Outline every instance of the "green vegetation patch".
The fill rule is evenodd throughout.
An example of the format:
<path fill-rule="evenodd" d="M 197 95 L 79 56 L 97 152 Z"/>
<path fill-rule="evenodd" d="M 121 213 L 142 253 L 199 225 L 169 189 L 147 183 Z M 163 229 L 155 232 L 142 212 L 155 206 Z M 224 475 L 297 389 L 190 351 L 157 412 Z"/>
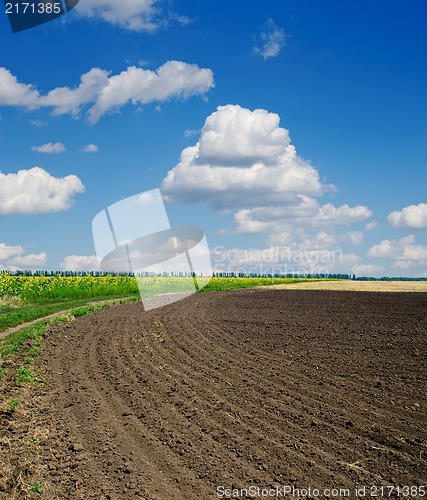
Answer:
<path fill-rule="evenodd" d="M 227 277 L 225 278 L 217 277 L 211 279 L 209 283 L 201 290 L 202 292 L 225 291 L 233 290 L 243 288 L 254 288 L 264 286 L 268 286 L 280 284 L 290 284 L 302 282 L 308 282 L 323 281 L 319 278 L 251 278 Z"/>

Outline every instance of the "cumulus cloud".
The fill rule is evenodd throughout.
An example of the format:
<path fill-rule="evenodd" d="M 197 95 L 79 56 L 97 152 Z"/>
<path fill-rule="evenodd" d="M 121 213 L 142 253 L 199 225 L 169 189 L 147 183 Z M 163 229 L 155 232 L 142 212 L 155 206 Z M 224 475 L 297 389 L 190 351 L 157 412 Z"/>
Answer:
<path fill-rule="evenodd" d="M 427 246 L 419 245 L 406 245 L 403 250 L 403 254 L 399 257 L 401 260 L 412 261 L 427 261 Z"/>
<path fill-rule="evenodd" d="M 262 109 L 252 111 L 237 105 L 219 106 L 216 111 L 207 118 L 198 141 L 195 145 L 182 150 L 180 161 L 167 175 L 162 184 L 162 191 L 169 202 L 193 202 L 204 201 L 218 208 L 236 208 L 248 206 L 268 206 L 300 201 L 299 196 L 317 196 L 333 188 L 320 182 L 317 170 L 308 162 L 297 155 L 295 147 L 291 144 L 288 130 L 279 127 L 280 116 Z"/>
<path fill-rule="evenodd" d="M 315 251 L 331 251 L 331 249 L 337 250 L 336 243 L 337 241 L 335 235 L 331 232 L 322 231 L 308 232 L 303 228 L 290 224 L 287 226 L 281 227 L 278 231 L 270 233 L 267 241 L 270 245 L 282 247 L 292 247 L 293 250 L 308 252 Z"/>
<path fill-rule="evenodd" d="M 128 30 L 134 31 L 155 32 L 159 26 L 166 22 L 160 18 L 162 12 L 160 6 L 161 2 L 157 0 L 86 0 L 80 3 L 75 13 L 81 17 L 99 18 L 106 22 Z"/>
<path fill-rule="evenodd" d="M 338 207 L 328 204 L 321 206 L 315 199 L 305 196 L 299 196 L 299 202 L 288 197 L 288 205 L 269 207 L 257 207 L 253 209 L 241 209 L 235 213 L 233 229 L 241 233 L 275 232 L 277 233 L 284 232 L 294 227 L 316 229 L 323 228 L 332 231 L 336 225 L 348 225 L 363 220 L 371 215 L 370 210 L 364 206 L 351 207 L 344 205 Z M 355 244 L 363 238 L 363 234 L 356 231 L 347 233 L 346 240 Z"/>
<path fill-rule="evenodd" d="M 361 245 L 364 241 L 364 233 L 360 231 L 349 231 L 343 235 L 340 236 L 340 239 L 345 242 L 349 242 L 354 245 Z"/>
<path fill-rule="evenodd" d="M 7 267 L 11 270 L 24 270 L 43 269 L 46 265 L 47 259 L 47 255 L 44 251 L 39 254 L 31 254 L 20 256 L 15 257 L 7 261 Z"/>
<path fill-rule="evenodd" d="M 368 250 L 367 255 L 368 258 L 380 259 L 389 258 L 398 258 L 402 253 L 407 246 L 413 244 L 415 240 L 414 235 L 409 235 L 399 240 L 383 240 L 378 244 L 374 245 Z"/>
<path fill-rule="evenodd" d="M 97 271 L 100 269 L 98 257 L 93 255 L 91 256 L 83 256 L 72 255 L 64 257 L 60 264 L 61 270 L 68 271 Z"/>
<path fill-rule="evenodd" d="M 352 272 L 357 275 L 370 277 L 371 276 L 377 276 L 383 272 L 385 268 L 383 268 L 385 267 L 380 265 L 366 264 L 357 264 L 352 267 Z"/>
<path fill-rule="evenodd" d="M 84 152 L 91 153 L 95 153 L 99 151 L 99 147 L 97 145 L 93 144 L 87 144 L 83 149 Z"/>
<path fill-rule="evenodd" d="M 49 212 L 56 212 L 66 210 L 72 206 L 73 200 L 75 195 L 84 192 L 84 187 L 80 179 L 76 175 L 71 175 L 61 178 L 56 178 L 41 168 L 35 167 L 28 170 L 21 170 L 16 173 L 4 174 L 0 172 L 0 215 L 21 214 L 33 214 Z"/>
<path fill-rule="evenodd" d="M 51 154 L 56 153 L 60 153 L 65 151 L 65 147 L 61 142 L 57 142 L 55 143 L 49 142 L 49 143 L 39 146 L 35 146 L 31 148 L 34 152 L 35 151 L 42 153 Z"/>
<path fill-rule="evenodd" d="M 338 226 L 349 226 L 360 223 L 371 217 L 372 211 L 364 205 L 350 206 L 346 204 L 336 206 L 330 203 L 320 203 L 317 198 L 336 189 L 333 185 L 323 183 L 316 168 L 308 161 L 299 156 L 289 137 L 289 131 L 281 127 L 279 115 L 261 109 L 251 110 L 235 105 L 219 106 L 206 120 L 196 144 L 183 150 L 178 164 L 169 171 L 162 184 L 162 194 L 168 203 L 189 203 L 204 202 L 221 211 L 234 212 L 232 226 L 220 232 L 227 233 L 266 234 L 268 244 L 290 253 L 291 261 L 276 272 L 285 273 L 350 273 L 353 266 L 359 264 L 360 259 L 357 255 L 340 252 L 339 243 L 344 241 L 358 246 L 363 242 L 364 234 L 359 230 L 350 230 L 342 234 L 337 233 Z M 323 262 L 315 264 L 309 254 L 322 256 Z M 250 267 L 251 272 L 272 272 L 267 270 Z M 248 266 L 242 262 L 242 272 L 248 272 Z M 304 256 L 299 267 L 297 260 L 302 252 Z M 341 256 L 339 261 L 335 259 L 336 255 Z"/>
<path fill-rule="evenodd" d="M 396 260 L 393 265 L 393 268 L 401 270 L 411 270 L 415 274 L 420 277 L 427 277 L 427 272 L 425 271 L 427 267 L 427 257 L 425 257 L 424 260 Z"/>
<path fill-rule="evenodd" d="M 276 57 L 286 42 L 286 36 L 284 30 L 275 23 L 272 19 L 268 19 L 264 26 L 263 30 L 259 36 L 261 45 L 254 48 L 254 53 L 260 56 L 265 60 L 272 57 Z"/>
<path fill-rule="evenodd" d="M 401 270 L 412 270 L 417 276 L 422 276 L 427 266 L 427 246 L 416 244 L 414 235 L 409 235 L 398 240 L 383 240 L 378 244 L 373 246 L 368 250 L 367 257 L 378 259 L 393 259 L 394 261 L 393 268 Z"/>
<path fill-rule="evenodd" d="M 39 107 L 38 102 L 40 98 L 39 92 L 35 89 L 33 85 L 19 83 L 17 79 L 10 71 L 3 67 L 0 67 L 0 105 L 7 106 L 20 106 L 32 109 Z"/>
<path fill-rule="evenodd" d="M 136 104 L 144 104 L 156 101 L 162 102 L 175 98 L 187 98 L 193 95 L 203 95 L 214 86 L 213 75 L 211 69 L 201 69 L 197 65 L 176 61 L 169 61 L 154 71 L 132 66 L 122 73 L 110 77 L 107 84 L 101 90 L 94 105 L 89 111 L 89 121 L 93 123 L 108 111 L 117 109 L 129 102 Z"/>
<path fill-rule="evenodd" d="M 48 92 L 48 94 L 39 98 L 38 103 L 40 107 L 53 107 L 53 115 L 59 115 L 70 114 L 77 117 L 83 106 L 90 103 L 96 102 L 99 95 L 103 88 L 108 85 L 110 72 L 97 68 L 92 68 L 91 70 L 80 77 L 80 83 L 76 88 L 62 87 L 56 88 Z"/>
<path fill-rule="evenodd" d="M 44 251 L 39 254 L 25 254 L 24 248 L 20 245 L 16 246 L 11 246 L 4 243 L 0 243 L 0 269 L 9 271 L 42 269 L 45 267 L 47 260 L 47 255 Z"/>
<path fill-rule="evenodd" d="M 30 120 L 30 124 L 36 127 L 42 127 L 46 125 L 47 125 L 47 123 L 43 121 L 39 120 Z"/>
<path fill-rule="evenodd" d="M 367 220 L 373 213 L 364 205 L 350 206 L 346 203 L 336 207 L 330 203 L 320 204 L 317 198 L 336 188 L 332 185 L 323 183 L 316 168 L 308 161 L 299 156 L 289 137 L 289 131 L 281 127 L 279 115 L 261 109 L 251 110 L 235 105 L 219 106 L 206 120 L 196 144 L 183 150 L 178 164 L 169 171 L 162 184 L 162 194 L 168 203 L 187 203 L 204 202 L 222 211 L 233 211 L 233 223 L 222 233 L 266 234 L 268 244 L 289 249 L 293 252 L 310 251 L 334 252 L 341 240 L 359 246 L 363 241 L 363 232 L 355 230 L 336 235 L 337 226 L 349 226 Z M 330 266 L 330 272 L 351 272 L 351 266 L 359 263 L 359 258 L 351 254 L 347 254 L 346 260 L 339 265 Z M 310 272 L 320 272 L 318 267 Z"/>
<path fill-rule="evenodd" d="M 75 88 L 63 87 L 54 88 L 44 96 L 30 84 L 21 84 L 6 68 L 0 68 L 0 105 L 25 107 L 29 110 L 44 107 L 53 108 L 53 115 L 60 115 L 68 114 L 77 117 L 85 106 L 91 105 L 88 110 L 88 118 L 90 123 L 95 123 L 106 113 L 110 111 L 117 111 L 129 102 L 135 105 L 167 101 L 173 99 L 184 99 L 197 95 L 205 95 L 214 85 L 213 72 L 206 68 L 200 68 L 196 65 L 178 61 L 168 61 L 154 71 L 133 66 L 116 75 L 99 68 L 94 68 L 81 76 L 79 85 Z"/>
<path fill-rule="evenodd" d="M 352 207 L 346 204 L 337 208 L 331 204 L 326 204 L 321 207 L 315 218 L 317 222 L 330 222 L 337 224 L 348 225 L 352 223 L 362 221 L 370 217 L 373 213 L 366 206 L 360 205 Z"/>
<path fill-rule="evenodd" d="M 420 229 L 427 228 L 427 204 L 421 203 L 417 205 L 412 205 L 405 207 L 400 211 L 395 211 L 391 212 L 388 216 L 388 220 L 392 226 L 399 228 L 403 228 Z"/>
<path fill-rule="evenodd" d="M 365 225 L 365 229 L 368 230 L 372 230 L 376 228 L 377 227 L 377 223 L 376 221 L 372 221 L 370 222 Z"/>
<path fill-rule="evenodd" d="M 4 243 L 0 243 L 0 261 L 2 262 L 10 258 L 16 256 L 21 255 L 25 252 L 22 246 L 11 246 Z"/>

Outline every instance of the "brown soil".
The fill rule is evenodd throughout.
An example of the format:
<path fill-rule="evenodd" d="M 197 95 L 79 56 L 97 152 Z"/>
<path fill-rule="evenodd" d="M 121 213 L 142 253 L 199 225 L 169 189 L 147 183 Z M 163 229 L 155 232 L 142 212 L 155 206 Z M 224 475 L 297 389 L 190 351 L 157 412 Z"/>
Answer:
<path fill-rule="evenodd" d="M 47 381 L 25 389 L 26 402 L 23 408 L 1 414 L 3 472 L 10 476 L 2 498 L 154 499 L 177 500 L 219 498 L 220 488 L 270 488 L 290 486 L 301 489 L 350 488 L 350 498 L 355 498 L 355 487 L 394 486 L 389 497 L 403 497 L 396 487 L 424 485 L 427 477 L 426 382 L 427 293 L 363 293 L 324 291 L 247 290 L 222 293 L 198 294 L 166 307 L 144 312 L 141 303 L 122 304 L 50 329 L 37 364 Z M 32 445 L 30 465 L 26 465 L 24 452 L 15 443 L 30 435 L 40 438 Z M 42 494 L 20 492 L 16 484 L 39 480 L 45 488 Z M 412 490 L 411 498 L 422 498 L 421 490 Z M 303 492 L 298 498 L 314 498 L 310 492 Z"/>

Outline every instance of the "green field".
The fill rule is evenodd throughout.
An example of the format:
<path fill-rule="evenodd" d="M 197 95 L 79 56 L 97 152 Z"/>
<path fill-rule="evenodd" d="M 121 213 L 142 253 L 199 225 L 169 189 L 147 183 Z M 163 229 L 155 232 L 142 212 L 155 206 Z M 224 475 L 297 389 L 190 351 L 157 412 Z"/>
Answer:
<path fill-rule="evenodd" d="M 90 275 L 80 276 L 40 276 L 10 275 L 4 272 L 0 277 L 0 332 L 12 327 L 41 318 L 62 310 L 70 309 L 91 303 L 114 298 L 139 298 L 139 292 L 136 278 L 129 276 L 94 276 Z M 205 292 L 224 291 L 262 286 L 291 284 L 306 281 L 318 281 L 314 279 L 294 278 L 255 278 L 215 277 L 200 291 Z M 145 285 L 150 292 L 179 291 L 182 287 L 192 283 L 192 278 L 168 277 L 148 277 L 138 279 L 142 295 Z"/>
<path fill-rule="evenodd" d="M 0 332 L 12 327 L 41 318 L 57 312 L 82 306 L 92 302 L 96 302 L 114 298 L 131 297 L 139 298 L 138 289 L 134 278 L 127 276 L 105 276 L 95 277 L 90 275 L 84 276 L 15 276 L 4 273 L 0 275 Z"/>
<path fill-rule="evenodd" d="M 320 281 L 320 279 L 304 278 L 247 278 L 231 277 L 229 278 L 212 278 L 205 288 L 200 291 L 204 292 L 221 291 L 226 291 L 243 288 L 253 288 L 262 286 L 283 285 L 304 282 L 309 282 Z"/>

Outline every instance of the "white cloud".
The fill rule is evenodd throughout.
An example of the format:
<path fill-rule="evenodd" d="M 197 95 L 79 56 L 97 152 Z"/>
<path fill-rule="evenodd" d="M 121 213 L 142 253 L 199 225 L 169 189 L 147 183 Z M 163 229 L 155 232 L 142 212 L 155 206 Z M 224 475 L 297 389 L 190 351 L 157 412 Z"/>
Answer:
<path fill-rule="evenodd" d="M 0 105 L 24 107 L 31 110 L 43 107 L 54 107 L 53 114 L 59 115 L 67 113 L 77 115 L 83 105 L 94 102 L 100 90 L 103 86 L 107 85 L 109 72 L 96 68 L 91 69 L 89 72 L 82 75 L 79 86 L 74 89 L 66 87 L 61 87 L 53 89 L 46 95 L 42 96 L 39 91 L 35 89 L 33 85 L 19 83 L 16 77 L 11 74 L 9 70 L 0 67 Z"/>
<path fill-rule="evenodd" d="M 365 225 L 365 229 L 368 230 L 372 230 L 377 227 L 377 223 L 376 221 L 372 221 L 370 222 Z"/>
<path fill-rule="evenodd" d="M 336 207 L 330 203 L 320 204 L 315 198 L 335 188 L 320 181 L 319 173 L 311 163 L 297 155 L 295 147 L 291 143 L 288 130 L 279 126 L 279 115 L 260 109 L 253 111 L 234 105 L 221 106 L 207 118 L 195 145 L 184 149 L 181 154 L 179 163 L 167 174 L 162 184 L 162 193 L 166 201 L 181 203 L 204 202 L 220 210 L 235 211 L 232 226 L 222 232 L 245 233 L 249 234 L 264 233 L 268 235 L 267 243 L 284 248 L 290 248 L 292 252 L 321 251 L 329 255 L 339 250 L 338 242 L 343 239 L 355 245 L 362 244 L 364 235 L 361 231 L 349 231 L 342 235 L 336 235 L 336 226 L 347 226 L 364 221 L 373 215 L 367 206 L 359 205 L 352 207 L 346 204 Z M 352 266 L 359 263 L 359 257 L 347 253 L 345 259 L 338 265 L 329 263 L 330 271 L 349 273 Z M 318 267 L 311 272 L 320 272 Z"/>
<path fill-rule="evenodd" d="M 122 73 L 110 77 L 107 84 L 101 90 L 94 105 L 89 111 L 89 121 L 94 124 L 106 112 L 117 109 L 129 102 L 133 104 L 144 104 L 152 102 L 163 102 L 175 98 L 180 98 L 184 99 L 194 95 L 203 95 L 214 86 L 213 74 L 210 69 L 201 69 L 197 65 L 176 61 L 169 61 L 154 71 L 132 66 Z"/>
<path fill-rule="evenodd" d="M 237 211 L 234 216 L 234 221 L 233 230 L 242 233 L 249 233 L 268 232 L 283 233 L 291 229 L 292 225 L 296 225 L 301 226 L 302 221 L 308 221 L 312 222 L 314 218 L 319 212 L 319 205 L 317 201 L 311 197 L 302 195 L 300 196 L 289 195 L 282 198 L 283 206 L 272 206 L 256 207 L 252 209 L 242 209 Z"/>
<path fill-rule="evenodd" d="M 80 83 L 78 87 L 72 89 L 67 87 L 59 87 L 52 90 L 46 95 L 40 97 L 38 102 L 39 106 L 49 107 L 53 107 L 53 115 L 59 115 L 70 114 L 74 116 L 78 115 L 84 105 L 95 102 L 103 88 L 108 85 L 110 72 L 98 68 L 94 68 L 80 77 Z"/>
<path fill-rule="evenodd" d="M 47 125 L 47 123 L 43 121 L 37 120 L 30 120 L 30 124 L 37 127 L 42 127 L 46 125 Z"/>
<path fill-rule="evenodd" d="M 388 220 L 392 226 L 399 228 L 403 228 L 420 229 L 427 228 L 427 204 L 421 203 L 417 205 L 412 205 L 405 207 L 400 211 L 395 211 L 391 212 L 388 216 Z"/>
<path fill-rule="evenodd" d="M 342 241 L 349 242 L 354 245 L 361 245 L 364 241 L 364 233 L 360 231 L 348 231 L 348 232 L 344 234 L 339 237 Z"/>
<path fill-rule="evenodd" d="M 6 68 L 0 68 L 0 105 L 25 107 L 29 110 L 44 107 L 52 107 L 54 115 L 60 115 L 69 114 L 76 118 L 85 106 L 92 104 L 88 111 L 88 115 L 90 123 L 96 123 L 102 115 L 110 111 L 117 111 L 123 106 L 128 103 L 135 105 L 167 101 L 173 99 L 184 99 L 197 95 L 203 95 L 214 86 L 213 72 L 206 68 L 200 68 L 196 65 L 178 61 L 168 61 L 155 71 L 131 66 L 119 74 L 110 76 L 110 72 L 96 67 L 81 76 L 79 85 L 75 88 L 59 87 L 52 90 L 45 95 L 41 95 L 33 86 L 20 83 Z"/>
<path fill-rule="evenodd" d="M 97 145 L 93 144 L 87 144 L 83 149 L 84 152 L 91 153 L 95 153 L 99 151 L 99 147 Z"/>
<path fill-rule="evenodd" d="M 295 147 L 291 144 L 288 130 L 279 127 L 280 116 L 262 109 L 253 111 L 236 105 L 219 106 L 216 111 L 207 118 L 198 141 L 195 146 L 184 149 L 181 154 L 180 161 L 167 175 L 162 184 L 162 191 L 169 202 L 193 202 L 204 201 L 218 208 L 234 208 L 253 206 L 267 206 L 300 203 L 301 196 L 317 196 L 333 187 L 321 183 L 317 170 L 308 162 L 297 155 Z"/>
<path fill-rule="evenodd" d="M 334 235 L 329 232 L 320 231 L 314 235 L 315 236 L 310 238 L 306 237 L 300 244 L 300 248 L 304 249 L 313 248 L 323 249 L 327 250 L 332 248 L 336 243 L 336 239 Z"/>
<path fill-rule="evenodd" d="M 313 198 L 305 196 L 298 196 L 299 200 L 291 197 L 283 197 L 283 206 L 257 207 L 253 209 L 241 209 L 234 214 L 234 230 L 241 233 L 256 233 L 263 232 L 278 233 L 289 230 L 295 227 L 307 229 L 314 229 L 325 228 L 330 234 L 336 225 L 348 225 L 370 217 L 371 213 L 367 207 L 363 206 L 350 207 L 346 204 L 338 207 L 328 204 L 321 206 Z M 345 240 L 357 244 L 363 240 L 363 233 L 354 231 L 346 233 Z"/>
<path fill-rule="evenodd" d="M 396 260 L 394 264 L 393 263 L 393 268 L 403 270 L 410 270 L 415 271 L 415 275 L 422 277 L 427 275 L 427 273 L 425 270 L 427 267 L 427 258 L 424 260 Z"/>
<path fill-rule="evenodd" d="M 336 238 L 334 234 L 330 232 L 320 231 L 312 233 L 311 232 L 307 232 L 302 228 L 290 224 L 286 233 L 286 226 L 278 231 L 270 234 L 268 238 L 268 243 L 273 246 L 275 245 L 287 247 L 291 247 L 295 250 L 307 252 L 316 251 L 325 251 L 327 252 L 339 250 L 336 245 Z"/>
<path fill-rule="evenodd" d="M 196 135 L 200 134 L 201 130 L 199 129 L 186 129 L 184 132 L 184 136 L 188 138 L 188 137 L 192 137 Z"/>
<path fill-rule="evenodd" d="M 407 246 L 413 244 L 415 240 L 414 235 L 409 235 L 399 240 L 383 240 L 378 244 L 373 246 L 368 250 L 367 255 L 368 258 L 380 259 L 389 258 L 398 258 L 402 253 Z"/>
<path fill-rule="evenodd" d="M 272 19 L 268 19 L 264 26 L 264 28 L 260 35 L 261 45 L 254 48 L 254 53 L 260 56 L 265 60 L 272 57 L 276 57 L 286 42 L 286 36 L 284 30 L 275 23 Z"/>
<path fill-rule="evenodd" d="M 60 153 L 65 151 L 65 146 L 60 142 L 53 143 L 49 142 L 49 143 L 39 146 L 35 146 L 31 148 L 34 152 L 35 151 L 42 153 L 51 154 L 56 153 Z"/>
<path fill-rule="evenodd" d="M 9 258 L 21 255 L 25 252 L 22 246 L 10 246 L 4 243 L 0 243 L 0 261 L 3 261 L 9 259 Z"/>
<path fill-rule="evenodd" d="M 404 247 L 403 253 L 400 258 L 403 260 L 414 261 L 427 261 L 427 246 L 417 245 L 408 245 Z"/>
<path fill-rule="evenodd" d="M 414 235 L 409 235 L 399 240 L 384 240 L 370 248 L 366 256 L 377 259 L 393 259 L 394 261 L 393 268 L 401 270 L 413 271 L 413 274 L 420 276 L 424 273 L 427 266 L 427 246 L 416 244 Z"/>
<path fill-rule="evenodd" d="M 4 243 L 0 243 L 0 265 L 0 269 L 9 271 L 42 269 L 45 267 L 47 259 L 47 254 L 43 252 L 39 254 L 25 254 L 24 248 L 20 245 L 16 246 L 11 246 Z"/>
<path fill-rule="evenodd" d="M 145 192 L 138 196 L 133 200 L 132 199 L 132 204 L 141 205 L 158 205 L 163 203 L 161 196 L 157 190 L 155 191 L 149 191 Z"/>
<path fill-rule="evenodd" d="M 79 5 L 75 12 L 81 17 L 99 18 L 109 23 L 131 31 L 138 31 L 153 32 L 157 30 L 159 25 L 163 23 L 159 18 L 161 1 L 155 0 L 83 0 Z"/>
<path fill-rule="evenodd" d="M 407 270 L 411 268 L 413 264 L 412 262 L 408 261 L 397 260 L 393 265 L 394 268 L 396 269 Z"/>
<path fill-rule="evenodd" d="M 349 224 L 367 219 L 372 215 L 372 212 L 365 206 L 360 205 L 352 207 L 346 204 L 337 208 L 331 204 L 326 204 L 321 207 L 315 218 L 317 222 L 331 222 L 335 224 L 349 225 Z"/>
<path fill-rule="evenodd" d="M 366 277 L 374 276 L 378 276 L 383 272 L 385 268 L 384 267 L 379 265 L 365 264 L 357 264 L 352 267 L 352 272 L 359 276 L 368 276 Z"/>
<path fill-rule="evenodd" d="M 84 187 L 80 179 L 74 175 L 70 175 L 63 178 L 57 178 L 52 176 L 44 170 L 38 167 L 35 167 L 28 170 L 20 170 L 18 173 L 4 174 L 0 172 L 0 215 L 21 214 L 32 214 L 61 211 L 69 209 L 73 203 L 73 199 L 76 194 L 84 192 Z"/>
<path fill-rule="evenodd" d="M 72 255 L 64 257 L 60 264 L 61 270 L 68 271 L 97 271 L 100 269 L 99 265 L 99 261 L 97 256 L 83 256 Z"/>
<path fill-rule="evenodd" d="M 39 254 L 30 254 L 22 256 L 18 256 L 11 259 L 7 261 L 7 265 L 8 269 L 15 271 L 16 270 L 30 270 L 37 269 L 41 270 L 46 266 L 47 258 L 47 253 L 43 252 Z"/>
<path fill-rule="evenodd" d="M 10 71 L 0 66 L 0 105 L 7 106 L 22 106 L 31 109 L 39 107 L 38 103 L 40 96 L 39 92 L 30 84 L 22 84 L 18 82 L 16 77 L 12 75 Z"/>
<path fill-rule="evenodd" d="M 186 16 L 179 15 L 171 11 L 168 6 L 171 2 L 164 0 L 83 0 L 75 10 L 75 15 L 84 18 L 88 18 L 101 19 L 106 22 L 124 29 L 131 31 L 153 33 L 160 28 L 167 26 L 173 21 L 181 25 L 187 25 L 193 21 Z"/>

